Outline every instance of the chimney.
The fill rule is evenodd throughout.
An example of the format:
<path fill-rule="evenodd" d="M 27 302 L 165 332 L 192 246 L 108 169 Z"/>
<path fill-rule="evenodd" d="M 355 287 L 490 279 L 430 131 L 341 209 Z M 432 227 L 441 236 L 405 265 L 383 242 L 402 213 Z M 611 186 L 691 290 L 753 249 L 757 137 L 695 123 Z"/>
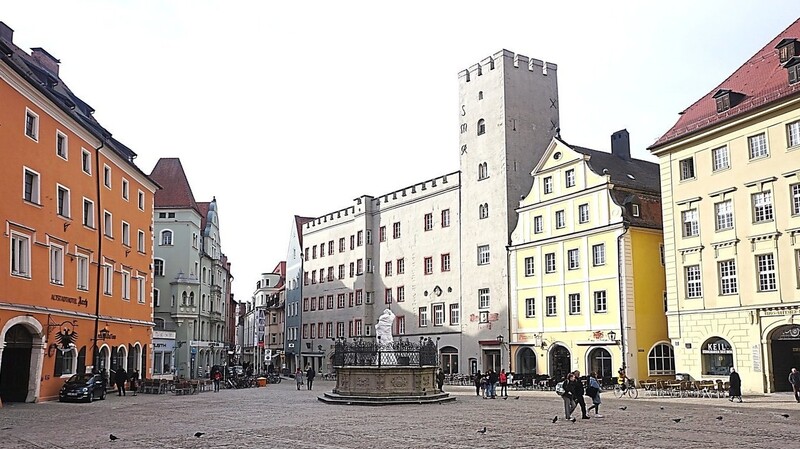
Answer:
<path fill-rule="evenodd" d="M 13 32 L 14 30 L 7 26 L 4 22 L 0 21 L 0 39 L 3 39 L 9 42 L 13 42 Z"/>
<path fill-rule="evenodd" d="M 31 48 L 32 53 L 31 54 L 32 58 L 41 65 L 41 66 L 57 76 L 59 72 L 59 68 L 60 60 L 59 60 L 40 47 Z"/>
<path fill-rule="evenodd" d="M 611 151 L 613 155 L 622 159 L 629 160 L 631 159 L 630 152 L 630 145 L 628 130 L 624 129 L 611 134 Z"/>

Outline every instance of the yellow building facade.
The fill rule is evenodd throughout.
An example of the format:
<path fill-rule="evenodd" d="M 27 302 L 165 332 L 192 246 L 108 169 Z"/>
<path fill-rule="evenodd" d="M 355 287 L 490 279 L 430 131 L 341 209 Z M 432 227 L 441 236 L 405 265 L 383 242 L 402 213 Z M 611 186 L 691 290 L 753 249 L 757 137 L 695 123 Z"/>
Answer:
<path fill-rule="evenodd" d="M 628 376 L 636 379 L 675 374 L 672 348 L 668 341 L 664 311 L 664 270 L 661 257 L 662 241 L 657 164 L 630 158 L 629 134 L 623 130 L 612 135 L 612 154 L 569 145 L 555 137 L 533 172 L 533 186 L 530 193 L 521 200 L 509 255 L 511 294 L 510 303 L 512 371 L 518 374 L 545 374 L 562 379 L 568 371 L 594 372 L 606 379 L 616 376 L 619 368 L 625 367 Z"/>
<path fill-rule="evenodd" d="M 744 394 L 791 390 L 787 377 L 792 367 L 800 367 L 800 243 L 800 84 L 793 69 L 799 63 L 800 45 L 794 38 L 800 36 L 800 24 L 795 22 L 716 88 L 687 109 L 675 125 L 649 149 L 659 157 L 663 205 L 669 336 L 674 347 L 677 369 L 698 380 L 728 380 L 729 368 L 736 367 L 741 377 Z"/>

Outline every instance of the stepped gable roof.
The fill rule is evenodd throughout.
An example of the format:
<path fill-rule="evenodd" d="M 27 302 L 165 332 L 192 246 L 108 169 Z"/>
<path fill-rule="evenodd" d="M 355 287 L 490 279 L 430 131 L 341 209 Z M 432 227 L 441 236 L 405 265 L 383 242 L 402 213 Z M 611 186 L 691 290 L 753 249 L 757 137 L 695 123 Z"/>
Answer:
<path fill-rule="evenodd" d="M 610 175 L 612 183 L 618 186 L 635 190 L 660 193 L 660 183 L 659 166 L 655 163 L 633 158 L 625 159 L 612 154 L 583 147 L 570 145 L 563 142 L 575 151 L 590 157 L 588 164 L 591 170 L 599 175 Z"/>
<path fill-rule="evenodd" d="M 200 211 L 194 197 L 189 183 L 179 158 L 161 158 L 156 164 L 149 176 L 162 186 L 162 190 L 157 191 L 155 195 L 155 208 L 190 208 L 200 213 Z M 205 218 L 205 215 L 201 213 L 201 217 Z"/>
<path fill-rule="evenodd" d="M 112 137 L 111 132 L 104 128 L 93 116 L 95 110 L 88 104 L 72 92 L 56 71 L 50 70 L 38 62 L 30 55 L 15 44 L 11 40 L 0 37 L 0 59 L 33 87 L 39 91 L 67 115 L 79 123 L 82 127 L 96 138 L 104 143 L 104 147 L 109 148 L 119 155 L 130 167 L 143 176 L 148 177 L 133 161 L 137 156 L 135 152 Z M 33 49 L 45 53 L 54 60 L 59 61 L 39 47 Z"/>
<path fill-rule="evenodd" d="M 652 151 L 665 144 L 687 135 L 721 123 L 755 110 L 760 107 L 776 102 L 797 94 L 800 90 L 800 83 L 789 84 L 787 72 L 780 62 L 776 46 L 785 39 L 800 38 L 800 19 L 798 19 L 755 54 L 724 81 L 682 112 L 677 122 L 648 149 Z M 729 90 L 744 95 L 740 102 L 726 111 L 717 113 L 715 95 L 721 91 Z"/>

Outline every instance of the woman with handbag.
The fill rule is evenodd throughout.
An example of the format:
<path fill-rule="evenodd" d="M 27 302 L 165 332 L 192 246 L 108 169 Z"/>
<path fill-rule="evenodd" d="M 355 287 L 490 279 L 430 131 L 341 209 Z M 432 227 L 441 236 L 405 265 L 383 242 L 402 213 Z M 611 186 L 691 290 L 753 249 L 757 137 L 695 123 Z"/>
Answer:
<path fill-rule="evenodd" d="M 586 390 L 586 396 L 592 397 L 593 405 L 588 408 L 587 412 L 594 409 L 595 413 L 595 417 L 600 418 L 604 417 L 599 412 L 599 407 L 601 403 L 600 393 L 601 389 L 600 383 L 598 381 L 596 372 L 592 372 L 589 377 L 588 382 L 588 386 Z"/>

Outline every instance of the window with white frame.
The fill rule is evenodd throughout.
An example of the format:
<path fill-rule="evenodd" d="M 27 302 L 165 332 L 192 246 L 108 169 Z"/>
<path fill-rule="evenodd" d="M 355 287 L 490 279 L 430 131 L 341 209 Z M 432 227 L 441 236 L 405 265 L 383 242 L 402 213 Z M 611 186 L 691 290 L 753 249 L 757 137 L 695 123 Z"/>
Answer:
<path fill-rule="evenodd" d="M 112 185 L 111 176 L 111 169 L 108 165 L 104 165 L 103 174 L 104 183 L 105 187 L 111 189 Z"/>
<path fill-rule="evenodd" d="M 556 270 L 556 258 L 555 253 L 548 253 L 546 254 L 545 255 L 545 273 L 554 273 Z"/>
<path fill-rule="evenodd" d="M 525 276 L 528 277 L 533 276 L 535 273 L 534 268 L 535 266 L 534 257 L 527 257 L 524 259 L 525 269 Z"/>
<path fill-rule="evenodd" d="M 488 166 L 486 162 L 482 162 L 484 163 L 479 163 L 478 170 L 478 180 L 482 180 L 488 178 Z"/>
<path fill-rule="evenodd" d="M 396 222 L 394 223 L 393 224 L 393 239 L 397 239 L 401 237 L 401 224 L 400 222 Z"/>
<path fill-rule="evenodd" d="M 56 130 L 56 154 L 60 157 L 66 160 L 68 159 L 68 140 L 66 135 L 60 131 Z"/>
<path fill-rule="evenodd" d="M 568 265 L 570 270 L 578 269 L 580 267 L 579 254 L 579 249 L 569 249 L 568 252 Z"/>
<path fill-rule="evenodd" d="M 686 289 L 687 298 L 698 298 L 702 297 L 702 285 L 700 265 L 691 265 L 685 267 Z"/>
<path fill-rule="evenodd" d="M 667 375 L 675 375 L 675 363 L 673 350 L 670 344 L 662 343 L 653 347 L 648 355 L 648 375 L 652 376 Z"/>
<path fill-rule="evenodd" d="M 25 129 L 24 131 L 26 136 L 38 142 L 39 124 L 39 115 L 30 110 L 26 108 L 25 125 Z"/>
<path fill-rule="evenodd" d="M 692 157 L 679 161 L 680 175 L 680 180 L 684 180 L 691 179 L 695 178 L 695 170 L 693 158 Z"/>
<path fill-rule="evenodd" d="M 57 184 L 57 214 L 63 217 L 67 218 L 71 217 L 70 209 L 70 190 L 63 186 Z"/>
<path fill-rule="evenodd" d="M 759 192 L 752 195 L 753 219 L 755 223 L 769 221 L 773 220 L 774 216 L 771 191 L 767 190 L 768 191 Z"/>
<path fill-rule="evenodd" d="M 104 235 L 108 237 L 113 237 L 113 226 L 112 215 L 109 211 L 104 211 Z"/>
<path fill-rule="evenodd" d="M 106 263 L 103 267 L 103 291 L 105 295 L 112 295 L 113 289 L 113 266 Z"/>
<path fill-rule="evenodd" d="M 767 146 L 766 137 L 765 133 L 761 133 L 754 136 L 748 137 L 748 141 L 749 153 L 750 159 L 755 159 L 765 157 L 769 155 Z"/>
<path fill-rule="evenodd" d="M 161 232 L 160 245 L 164 246 L 168 246 L 173 244 L 173 234 L 171 230 L 164 230 Z"/>
<path fill-rule="evenodd" d="M 345 336 L 345 326 L 344 322 L 337 322 L 337 335 L 336 333 L 337 338 L 344 338 Z"/>
<path fill-rule="evenodd" d="M 574 169 L 570 169 L 565 172 L 565 185 L 567 188 L 575 186 L 575 173 Z"/>
<path fill-rule="evenodd" d="M 82 221 L 83 225 L 94 229 L 94 203 L 90 200 L 86 198 L 83 198 L 83 207 L 82 211 L 83 211 Z"/>
<path fill-rule="evenodd" d="M 152 293 L 153 297 L 153 301 L 154 307 L 159 307 L 160 305 L 160 290 L 154 288 Z"/>
<path fill-rule="evenodd" d="M 593 266 L 600 266 L 605 265 L 605 249 L 604 244 L 598 244 L 592 246 Z"/>
<path fill-rule="evenodd" d="M 396 301 L 399 302 L 404 302 L 405 300 L 405 291 L 404 286 L 397 286 L 396 289 Z"/>
<path fill-rule="evenodd" d="M 145 280 L 142 276 L 138 276 L 136 277 L 137 299 L 138 303 L 145 303 Z"/>
<path fill-rule="evenodd" d="M 787 139 L 788 147 L 792 147 L 800 145 L 800 121 L 796 121 L 786 125 L 787 133 Z"/>
<path fill-rule="evenodd" d="M 364 242 L 364 237 L 363 232 L 364 231 L 361 230 L 357 231 L 357 245 L 358 247 L 363 246 Z M 324 254 L 324 247 L 325 247 L 324 243 L 320 245 L 320 255 L 323 256 Z M 329 255 L 331 254 L 333 253 L 329 253 Z"/>
<path fill-rule="evenodd" d="M 486 131 L 485 119 L 480 118 L 477 124 L 477 135 L 483 135 Z"/>
<path fill-rule="evenodd" d="M 581 314 L 581 307 L 580 294 L 574 293 L 568 295 L 569 304 L 570 310 L 570 315 L 577 315 Z"/>
<path fill-rule="evenodd" d="M 693 237 L 699 235 L 699 217 L 697 209 L 691 209 L 682 212 L 683 232 L 683 237 Z"/>
<path fill-rule="evenodd" d="M 372 230 L 367 229 L 365 232 L 366 244 L 370 246 L 373 242 L 372 237 Z M 329 254 L 333 254 L 333 241 L 331 241 L 329 246 Z"/>
<path fill-rule="evenodd" d="M 733 228 L 734 223 L 733 218 L 733 211 L 732 200 L 726 200 L 721 202 L 715 203 L 716 226 L 716 230 L 719 231 Z"/>
<path fill-rule="evenodd" d="M 405 321 L 405 316 L 397 316 L 395 321 L 396 327 L 396 331 L 398 335 L 405 335 L 406 330 Z M 358 327 L 357 329 L 357 333 L 359 331 Z"/>
<path fill-rule="evenodd" d="M 565 227 L 565 211 L 563 210 L 559 210 L 561 211 L 556 211 L 555 216 L 555 224 L 557 229 L 560 229 Z"/>
<path fill-rule="evenodd" d="M 444 303 L 432 304 L 433 312 L 433 326 L 442 326 L 445 324 Z"/>
<path fill-rule="evenodd" d="M 587 223 L 589 220 L 589 205 L 587 204 L 582 204 L 580 205 L 579 206 L 579 223 Z"/>
<path fill-rule="evenodd" d="M 145 201 L 144 191 L 138 190 L 137 199 L 138 197 L 138 209 L 144 211 Z"/>
<path fill-rule="evenodd" d="M 478 265 L 485 265 L 489 264 L 490 260 L 490 254 L 489 245 L 479 245 L 477 249 L 477 261 Z"/>
<path fill-rule="evenodd" d="M 536 315 L 536 309 L 535 298 L 526 298 L 525 301 L 525 314 L 526 318 L 534 318 Z"/>
<path fill-rule="evenodd" d="M 76 254 L 77 278 L 77 289 L 84 291 L 88 290 L 89 284 L 89 260 L 88 256 L 81 254 Z"/>
<path fill-rule="evenodd" d="M 50 244 L 50 283 L 58 285 L 63 285 L 64 279 L 63 272 L 64 256 L 63 247 Z"/>
<path fill-rule="evenodd" d="M 596 291 L 593 293 L 594 299 L 594 313 L 606 313 L 608 310 L 607 295 L 605 289 L 600 291 Z"/>
<path fill-rule="evenodd" d="M 144 231 L 140 230 L 138 230 L 137 237 L 137 249 L 140 253 L 144 253 L 145 251 L 145 235 Z"/>
<path fill-rule="evenodd" d="M 542 233 L 543 231 L 543 217 L 541 216 L 535 216 L 534 219 L 534 233 Z"/>
<path fill-rule="evenodd" d="M 450 254 L 448 253 L 446 254 L 442 254 L 441 257 L 441 271 L 444 272 L 450 271 L 451 267 Z"/>
<path fill-rule="evenodd" d="M 543 178 L 543 184 L 544 192 L 545 194 L 549 194 L 553 192 L 553 180 L 551 176 L 550 176 Z"/>
<path fill-rule="evenodd" d="M 36 204 L 40 204 L 40 174 L 26 167 L 24 170 L 23 199 L 28 202 Z"/>
<path fill-rule="evenodd" d="M 130 225 L 127 223 L 123 221 L 122 224 L 122 241 L 123 245 L 128 246 L 130 246 Z"/>
<path fill-rule="evenodd" d="M 730 167 L 730 162 L 729 151 L 727 146 L 723 146 L 711 150 L 712 158 L 712 171 L 716 171 L 726 169 Z"/>
<path fill-rule="evenodd" d="M 546 316 L 552 317 L 557 315 L 557 308 L 556 297 L 554 296 L 547 296 L 546 299 Z"/>
<path fill-rule="evenodd" d="M 633 216 L 635 217 L 639 217 L 640 215 L 640 208 L 639 204 L 632 203 L 631 206 L 631 211 Z"/>
<path fill-rule="evenodd" d="M 433 229 L 433 214 L 431 213 L 426 213 L 424 216 L 424 231 L 429 231 Z"/>
<path fill-rule="evenodd" d="M 91 175 L 91 154 L 87 149 L 82 149 L 81 154 L 81 167 L 83 172 L 87 174 Z"/>
<path fill-rule="evenodd" d="M 366 272 L 369 273 L 373 273 L 374 271 L 374 267 L 373 262 L 371 258 L 367 258 L 366 261 Z M 333 277 L 332 268 L 329 268 L 329 272 L 328 281 L 333 280 Z"/>
<path fill-rule="evenodd" d="M 122 270 L 121 276 L 122 298 L 124 300 L 130 300 L 130 273 Z"/>
<path fill-rule="evenodd" d="M 790 185 L 791 205 L 792 215 L 800 215 L 800 183 Z"/>
<path fill-rule="evenodd" d="M 164 276 L 164 260 L 162 259 L 154 259 L 153 270 L 153 275 L 156 276 Z"/>
<path fill-rule="evenodd" d="M 122 198 L 127 201 L 129 200 L 129 184 L 128 180 L 123 178 L 122 180 L 122 184 L 121 188 L 122 192 Z"/>
<path fill-rule="evenodd" d="M 488 309 L 490 306 L 490 292 L 489 288 L 483 288 L 478 290 L 478 309 Z"/>
<path fill-rule="evenodd" d="M 385 304 L 391 304 L 393 301 L 393 289 L 391 288 L 386 288 L 385 291 Z"/>
<path fill-rule="evenodd" d="M 449 209 L 445 209 L 441 211 L 441 226 L 442 228 L 449 227 L 450 225 L 450 211 Z"/>
<path fill-rule="evenodd" d="M 720 261 L 718 264 L 720 283 L 720 294 L 725 295 L 734 294 L 738 293 L 737 273 L 735 260 L 731 259 L 731 260 Z"/>
<path fill-rule="evenodd" d="M 385 262 L 385 266 L 384 275 L 388 277 L 388 276 L 392 276 L 393 272 L 393 265 L 392 261 L 387 261 L 389 262 Z M 342 272 L 344 271 L 344 267 L 342 264 L 341 268 L 342 266 Z"/>
<path fill-rule="evenodd" d="M 425 275 L 429 275 L 433 273 L 433 266 L 432 257 L 425 257 L 424 260 L 424 273 Z"/>
<path fill-rule="evenodd" d="M 428 312 L 427 307 L 419 307 L 418 312 L 418 317 L 419 327 L 424 327 L 428 326 Z"/>
<path fill-rule="evenodd" d="M 771 291 L 776 291 L 777 289 L 774 255 L 772 254 L 763 254 L 756 257 L 757 262 L 759 289 L 760 292 Z"/>
<path fill-rule="evenodd" d="M 479 205 L 479 219 L 484 219 L 488 218 L 489 214 L 489 208 L 488 203 L 484 203 Z"/>
<path fill-rule="evenodd" d="M 460 325 L 460 307 L 458 303 L 454 303 L 449 305 L 450 325 Z"/>

